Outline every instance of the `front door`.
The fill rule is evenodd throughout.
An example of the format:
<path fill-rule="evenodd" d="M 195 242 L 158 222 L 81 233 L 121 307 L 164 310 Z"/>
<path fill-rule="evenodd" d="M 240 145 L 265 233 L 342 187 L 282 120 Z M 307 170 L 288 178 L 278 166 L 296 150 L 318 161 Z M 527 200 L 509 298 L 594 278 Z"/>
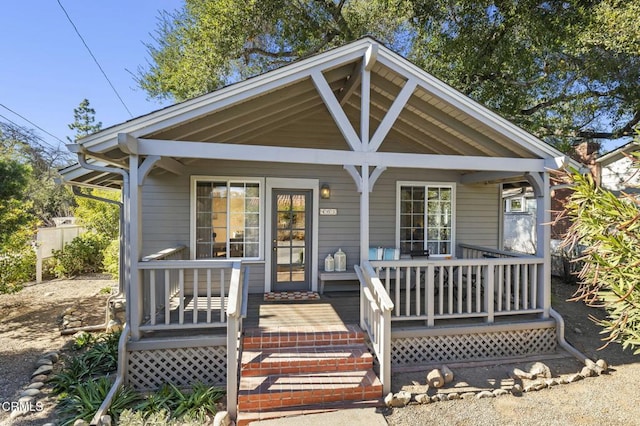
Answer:
<path fill-rule="evenodd" d="M 271 279 L 273 291 L 311 290 L 311 274 L 312 200 L 312 190 L 304 190 L 273 189 L 272 194 L 272 252 L 272 275 Z"/>

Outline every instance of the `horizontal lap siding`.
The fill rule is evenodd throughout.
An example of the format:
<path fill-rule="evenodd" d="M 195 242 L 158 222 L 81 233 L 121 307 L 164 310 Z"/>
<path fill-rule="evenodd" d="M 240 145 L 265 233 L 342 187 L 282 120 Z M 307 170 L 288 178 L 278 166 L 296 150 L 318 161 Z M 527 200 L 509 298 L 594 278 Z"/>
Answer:
<path fill-rule="evenodd" d="M 167 173 L 163 174 L 153 173 L 146 179 L 143 188 L 142 206 L 143 216 L 143 255 L 152 254 L 165 248 L 180 245 L 190 246 L 190 175 L 211 176 L 250 177 L 264 178 L 269 177 L 311 179 L 318 179 L 320 185 L 327 183 L 331 189 L 331 198 L 327 200 L 320 199 L 320 205 L 314 208 L 337 208 L 337 216 L 319 216 L 318 265 L 322 268 L 326 255 L 335 253 L 340 247 L 347 255 L 348 268 L 353 271 L 353 265 L 359 261 L 359 195 L 352 179 L 341 166 L 317 166 L 274 163 L 200 161 L 189 165 L 189 174 L 178 176 Z M 264 290 L 264 262 L 249 263 L 251 273 L 250 288 L 252 292 L 260 292 Z"/>
<path fill-rule="evenodd" d="M 359 262 L 359 204 L 360 196 L 350 175 L 341 166 L 322 166 L 276 163 L 199 161 L 189 165 L 190 173 L 178 176 L 169 173 L 159 174 L 155 171 L 148 176 L 143 187 L 142 205 L 143 219 L 143 255 L 148 255 L 169 247 L 190 244 L 190 175 L 215 176 L 250 177 L 264 178 L 269 177 L 311 179 L 318 179 L 320 185 L 327 184 L 331 187 L 331 198 L 327 200 L 320 199 L 320 205 L 314 208 L 337 209 L 337 215 L 319 215 L 318 266 L 322 269 L 326 255 L 335 253 L 340 247 L 346 254 L 348 270 L 353 270 L 353 266 Z M 498 185 L 458 185 L 456 186 L 457 196 L 457 230 L 456 241 L 498 248 L 500 196 Z M 370 246 L 396 247 L 396 181 L 456 182 L 460 175 L 456 172 L 424 170 L 387 169 L 377 181 L 370 196 Z M 262 292 L 264 283 L 264 261 L 251 264 L 251 292 Z"/>
<path fill-rule="evenodd" d="M 501 198 L 499 185 L 457 185 L 457 242 L 493 248 L 499 248 Z"/>
<path fill-rule="evenodd" d="M 456 243 L 474 244 L 497 248 L 499 237 L 500 194 L 498 185 L 466 185 L 456 184 Z M 371 196 L 370 227 L 370 246 L 396 247 L 396 182 L 401 181 L 432 182 L 457 182 L 460 176 L 457 172 L 409 169 L 387 169 L 376 182 Z"/>

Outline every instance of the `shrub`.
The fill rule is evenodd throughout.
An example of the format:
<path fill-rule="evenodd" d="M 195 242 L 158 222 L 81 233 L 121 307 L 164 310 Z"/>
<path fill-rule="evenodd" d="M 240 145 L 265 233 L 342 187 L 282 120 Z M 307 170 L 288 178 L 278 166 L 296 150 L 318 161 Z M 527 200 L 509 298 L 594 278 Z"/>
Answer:
<path fill-rule="evenodd" d="M 119 239 L 113 239 L 109 244 L 103 251 L 104 258 L 103 263 L 104 271 L 112 276 L 112 278 L 117 280 L 119 276 L 119 260 L 120 248 Z"/>
<path fill-rule="evenodd" d="M 108 240 L 103 236 L 91 232 L 87 232 L 75 238 L 61 250 L 54 250 L 53 254 L 56 262 L 54 269 L 56 276 L 60 277 L 65 276 L 69 277 L 78 275 L 83 273 L 100 272 L 103 261 L 103 250 L 108 246 Z"/>
<path fill-rule="evenodd" d="M 15 252 L 0 252 L 0 294 L 18 292 L 22 287 L 22 283 L 35 279 L 35 271 L 36 255 L 30 246 L 26 246 L 23 250 Z"/>

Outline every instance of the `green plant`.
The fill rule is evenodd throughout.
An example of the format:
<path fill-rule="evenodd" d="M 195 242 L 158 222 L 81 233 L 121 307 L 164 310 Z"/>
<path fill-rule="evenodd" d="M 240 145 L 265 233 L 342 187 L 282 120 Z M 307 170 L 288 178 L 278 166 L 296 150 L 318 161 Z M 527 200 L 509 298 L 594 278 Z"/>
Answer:
<path fill-rule="evenodd" d="M 24 282 L 34 279 L 35 275 L 35 271 L 36 255 L 29 245 L 20 251 L 4 252 L 0 251 L 0 294 L 17 292 L 21 289 Z"/>
<path fill-rule="evenodd" d="M 87 232 L 75 238 L 61 250 L 54 250 L 53 254 L 56 261 L 54 269 L 56 276 L 60 277 L 65 276 L 74 276 L 83 273 L 98 272 L 102 266 L 103 256 L 103 251 L 109 242 L 105 237 L 95 233 Z"/>
<path fill-rule="evenodd" d="M 200 382 L 194 384 L 189 392 L 184 393 L 171 384 L 178 403 L 172 414 L 175 418 L 187 417 L 191 419 L 204 420 L 208 414 L 215 414 L 217 409 L 216 404 L 226 394 L 221 388 L 207 386 Z"/>
<path fill-rule="evenodd" d="M 104 260 L 103 261 L 103 265 L 104 271 L 112 276 L 112 278 L 117 280 L 119 276 L 120 263 L 119 262 L 120 247 L 120 243 L 119 239 L 113 239 L 109 244 L 103 251 Z"/>
<path fill-rule="evenodd" d="M 95 380 L 89 380 L 81 383 L 74 387 L 71 392 L 61 398 L 57 407 L 57 411 L 62 420 L 62 425 L 70 425 L 79 419 L 90 421 L 106 397 L 113 383 L 106 377 L 101 377 Z M 138 397 L 134 391 L 126 387 L 121 387 L 118 390 L 112 402 L 110 412 L 116 422 L 120 413 L 125 407 L 134 403 Z"/>
<path fill-rule="evenodd" d="M 73 345 L 74 349 L 79 350 L 89 346 L 95 342 L 95 337 L 91 333 L 85 332 L 81 332 L 74 336 L 74 340 Z"/>
<path fill-rule="evenodd" d="M 53 394 L 63 397 L 72 392 L 74 388 L 80 384 L 85 380 L 92 375 L 92 371 L 87 365 L 81 357 L 74 357 L 72 358 L 67 358 L 64 362 L 64 368 L 59 372 L 51 377 L 49 382 L 52 386 L 52 390 Z"/>

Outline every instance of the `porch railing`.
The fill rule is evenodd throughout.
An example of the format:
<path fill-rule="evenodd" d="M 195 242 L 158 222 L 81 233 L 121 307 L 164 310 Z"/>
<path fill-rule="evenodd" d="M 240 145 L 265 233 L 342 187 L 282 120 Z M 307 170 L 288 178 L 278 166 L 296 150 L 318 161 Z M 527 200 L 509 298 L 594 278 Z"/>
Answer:
<path fill-rule="evenodd" d="M 144 316 L 138 331 L 152 331 L 176 329 L 226 327 L 229 290 L 234 285 L 240 285 L 233 280 L 239 280 L 242 274 L 240 262 L 213 260 L 157 260 L 146 258 L 137 265 L 144 272 L 142 309 Z"/>
<path fill-rule="evenodd" d="M 240 355 L 242 352 L 242 341 L 241 336 L 243 319 L 247 316 L 249 277 L 247 266 L 242 272 L 243 277 L 240 281 L 240 267 L 236 268 L 234 263 L 234 268 L 231 276 L 227 309 L 227 319 L 228 317 L 227 329 L 227 409 L 232 419 L 236 420 L 237 414 L 237 399 L 239 384 L 239 369 Z"/>
<path fill-rule="evenodd" d="M 542 289 L 538 277 L 543 264 L 543 259 L 530 256 L 522 257 L 503 257 L 493 256 L 489 257 L 454 259 L 434 259 L 383 261 L 370 261 L 394 305 L 392 321 L 425 320 L 428 326 L 434 326 L 436 320 L 470 319 L 479 318 L 488 323 L 493 323 L 496 316 L 509 315 L 539 314 L 544 312 Z"/>
<path fill-rule="evenodd" d="M 360 324 L 369 337 L 380 366 L 380 377 L 383 387 L 383 395 L 389 393 L 391 388 L 391 314 L 394 306 L 376 273 L 369 262 L 364 262 L 361 267 L 356 265 L 355 270 L 360 282 Z"/>
<path fill-rule="evenodd" d="M 464 259 L 479 258 L 502 258 L 525 257 L 535 257 L 529 254 L 510 251 L 502 250 L 467 244 L 461 243 L 463 244 L 458 244 L 459 257 Z"/>

